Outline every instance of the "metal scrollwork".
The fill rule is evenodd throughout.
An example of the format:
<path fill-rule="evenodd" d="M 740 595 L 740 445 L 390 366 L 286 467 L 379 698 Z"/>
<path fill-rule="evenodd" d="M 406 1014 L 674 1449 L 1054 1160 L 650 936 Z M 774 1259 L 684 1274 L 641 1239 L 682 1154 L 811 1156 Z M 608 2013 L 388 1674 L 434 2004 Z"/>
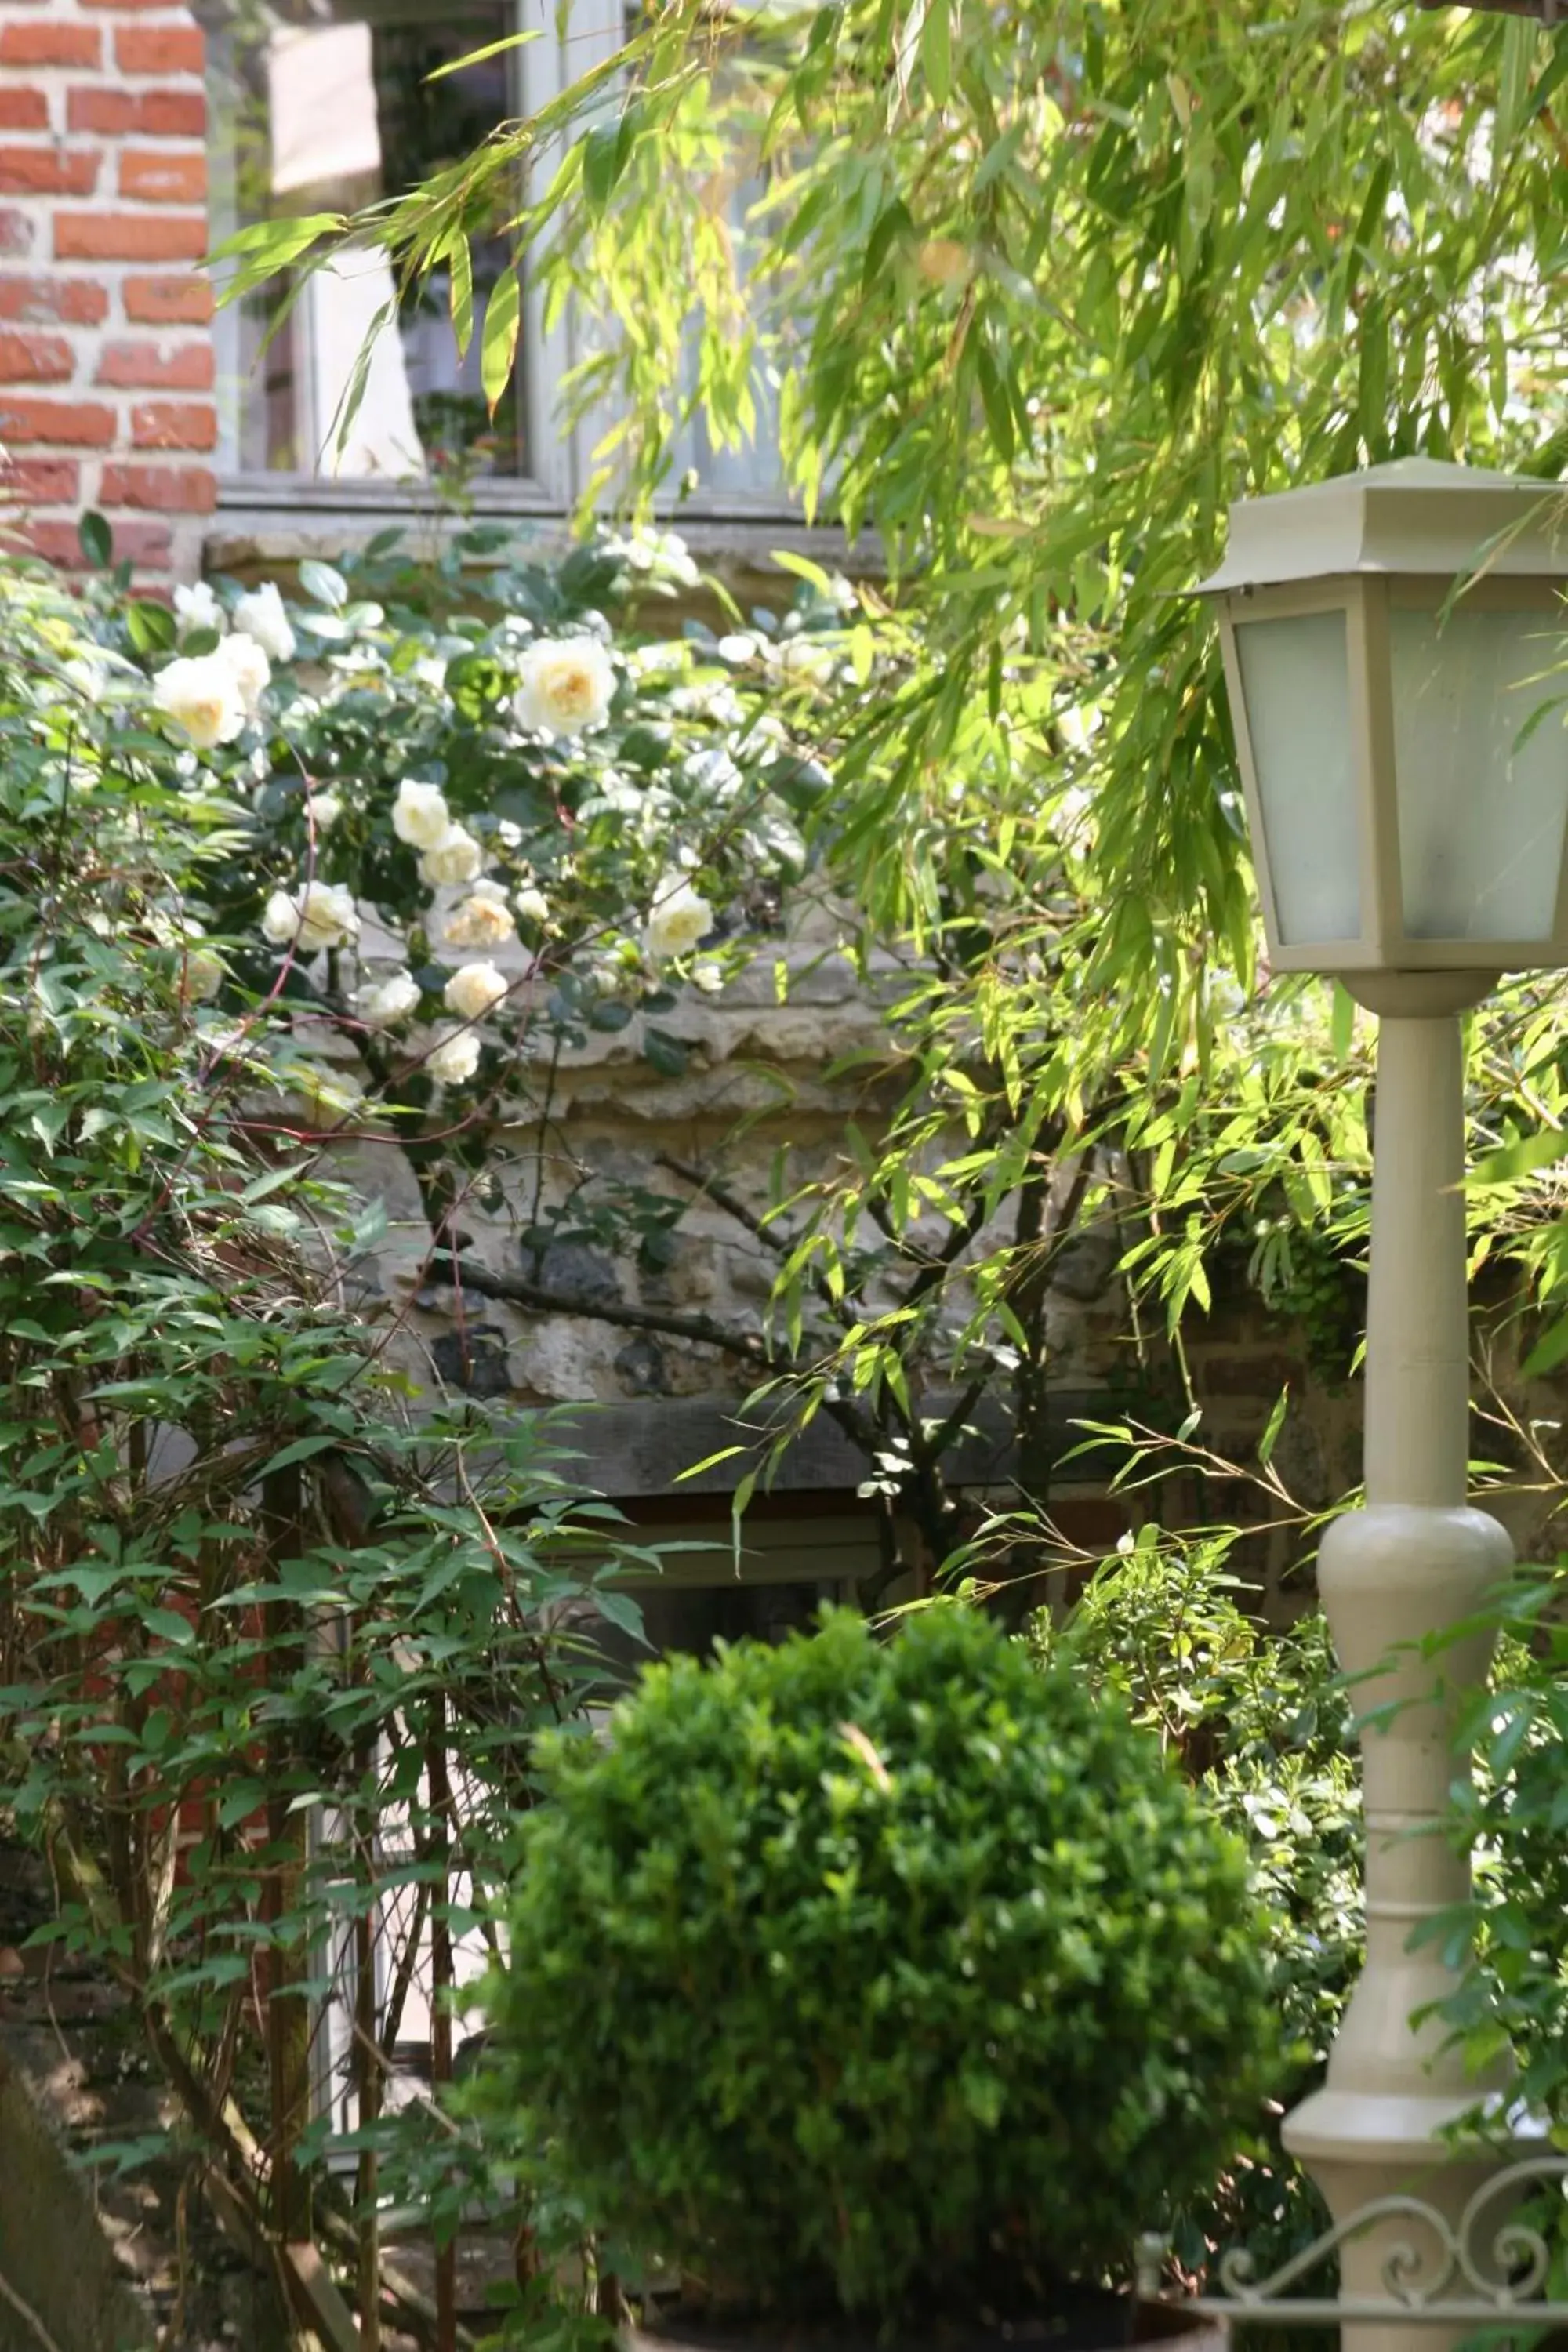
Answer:
<path fill-rule="evenodd" d="M 1340 2222 L 1260 2282 L 1254 2259 L 1244 2247 L 1223 2255 L 1217 2268 L 1219 2293 L 1196 2299 L 1194 2309 L 1254 2325 L 1338 2325 L 1344 2321 L 1415 2321 L 1437 2325 L 1481 2325 L 1511 2316 L 1527 2317 L 1531 2326 L 1568 2325 L 1568 2303 L 1542 2299 L 1552 2257 L 1547 2235 L 1510 2210 L 1529 2192 L 1552 2187 L 1568 2194 L 1568 2157 L 1541 2157 L 1517 2162 L 1500 2170 L 1469 2197 L 1456 2223 L 1432 2203 L 1410 2194 L 1377 2198 Z M 1382 2224 L 1410 2224 L 1382 2254 L 1382 2295 L 1315 2296 L 1291 2293 L 1343 2246 Z"/>

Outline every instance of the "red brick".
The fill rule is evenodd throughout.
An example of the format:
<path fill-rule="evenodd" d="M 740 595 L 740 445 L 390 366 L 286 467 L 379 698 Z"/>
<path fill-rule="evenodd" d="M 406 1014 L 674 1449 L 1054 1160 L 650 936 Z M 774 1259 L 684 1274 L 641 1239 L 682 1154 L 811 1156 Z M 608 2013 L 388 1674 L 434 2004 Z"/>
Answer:
<path fill-rule="evenodd" d="M 0 254 L 19 255 L 30 250 L 34 243 L 37 226 L 35 216 L 13 207 L 0 208 Z"/>
<path fill-rule="evenodd" d="M 214 353 L 208 341 L 188 342 L 166 349 L 150 341 L 108 342 L 102 352 L 96 381 L 102 384 L 189 391 L 211 390 L 215 375 Z"/>
<path fill-rule="evenodd" d="M 132 445 L 139 449 L 179 449 L 204 451 L 215 447 L 217 436 L 216 412 L 211 404 L 171 402 L 150 402 L 134 406 L 132 415 Z"/>
<path fill-rule="evenodd" d="M 76 353 L 69 340 L 58 335 L 0 331 L 0 383 L 68 383 L 74 372 Z"/>
<path fill-rule="evenodd" d="M 119 189 L 121 195 L 152 202 L 198 205 L 205 202 L 207 191 L 206 160 L 201 152 L 172 153 L 164 151 L 126 148 L 119 159 Z"/>
<path fill-rule="evenodd" d="M 201 513 L 211 511 L 216 503 L 216 479 L 209 468 L 199 467 L 162 467 L 146 464 L 110 464 L 104 467 L 99 501 L 106 509 L 125 507 L 154 510 Z"/>
<path fill-rule="evenodd" d="M 205 96 L 198 91 L 155 89 L 138 92 L 93 85 L 71 89 L 68 96 L 68 125 L 70 130 L 119 137 L 132 135 L 164 138 L 200 138 L 205 135 L 206 112 Z"/>
<path fill-rule="evenodd" d="M 0 441 L 103 447 L 114 442 L 118 424 L 112 408 L 97 402 L 61 402 L 0 394 Z"/>
<path fill-rule="evenodd" d="M 98 152 L 88 150 L 66 150 L 56 147 L 0 145 L 0 194 L 31 194 L 86 195 L 92 194 L 97 185 L 100 159 Z"/>
<path fill-rule="evenodd" d="M 116 523 L 113 533 L 115 561 L 130 558 L 133 563 L 156 569 L 168 569 L 172 546 L 167 524 L 138 520 Z M 75 522 L 51 520 L 31 523 L 23 534 L 35 551 L 50 562 L 67 569 L 88 569 Z"/>
<path fill-rule="evenodd" d="M 74 67 L 98 67 L 101 57 L 101 37 L 97 26 L 41 20 L 11 23 L 0 27 L 0 67 L 60 66 Z"/>
<path fill-rule="evenodd" d="M 149 215 L 120 213 L 58 213 L 54 219 L 54 250 L 57 258 L 155 261 L 198 258 L 207 251 L 209 236 L 206 219 L 201 215 Z"/>
<path fill-rule="evenodd" d="M 46 130 L 49 127 L 49 111 L 46 92 L 37 89 L 16 87 L 0 89 L 0 128 L 10 131 Z"/>
<path fill-rule="evenodd" d="M 122 285 L 122 299 L 126 320 L 138 323 L 153 325 L 202 324 L 212 319 L 215 295 L 208 280 L 194 274 L 178 276 L 127 276 Z"/>
<path fill-rule="evenodd" d="M 0 319 L 34 323 L 53 321 L 83 325 L 100 324 L 107 315 L 109 299 L 106 289 L 94 280 L 83 278 L 46 278 L 0 274 Z"/>
<path fill-rule="evenodd" d="M 200 30 L 193 26 L 151 28 L 124 28 L 116 33 L 115 57 L 121 72 L 138 75 L 201 74 L 205 67 L 205 41 Z M 98 37 L 94 28 L 88 28 L 95 43 Z"/>
<path fill-rule="evenodd" d="M 0 498 L 18 503 L 75 505 L 80 495 L 80 467 L 78 460 L 60 458 L 16 460 L 0 466 Z"/>

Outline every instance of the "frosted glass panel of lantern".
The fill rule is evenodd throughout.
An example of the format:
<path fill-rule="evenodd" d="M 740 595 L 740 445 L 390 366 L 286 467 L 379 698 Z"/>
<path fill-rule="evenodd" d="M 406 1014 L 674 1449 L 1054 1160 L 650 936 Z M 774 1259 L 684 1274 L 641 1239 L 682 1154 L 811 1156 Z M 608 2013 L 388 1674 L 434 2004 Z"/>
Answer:
<path fill-rule="evenodd" d="M 1568 814 L 1568 714 L 1557 704 L 1566 682 L 1549 674 L 1564 651 L 1561 622 L 1546 611 L 1466 611 L 1462 607 L 1448 615 L 1397 609 L 1390 615 L 1398 816 L 1405 927 L 1410 938 L 1540 942 L 1552 936 Z"/>
<path fill-rule="evenodd" d="M 1235 637 L 1265 837 L 1262 846 L 1272 889 L 1279 944 L 1289 946 L 1355 940 L 1361 932 L 1360 856 L 1345 614 L 1332 612 L 1237 623 Z"/>

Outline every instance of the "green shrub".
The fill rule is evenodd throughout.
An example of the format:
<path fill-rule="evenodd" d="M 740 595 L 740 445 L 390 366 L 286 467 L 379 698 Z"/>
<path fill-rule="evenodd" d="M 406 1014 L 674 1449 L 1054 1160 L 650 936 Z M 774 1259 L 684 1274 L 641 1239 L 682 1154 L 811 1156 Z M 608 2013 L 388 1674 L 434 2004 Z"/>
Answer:
<path fill-rule="evenodd" d="M 545 1765 L 552 1800 L 526 1823 L 507 1967 L 491 1977 L 499 2093 L 528 2117 L 548 2174 L 601 2229 L 761 2303 L 895 2315 L 920 2301 L 999 2301 L 1005 2278 L 1114 2269 L 1134 2238 L 1212 2173 L 1255 2108 L 1259 2058 L 1270 2037 L 1261 1945 L 1243 1853 L 1121 1708 L 967 1612 L 922 1614 L 885 1646 L 852 1614 L 829 1612 L 815 1636 L 655 1666 L 615 1715 L 608 1744 L 557 1738 Z"/>

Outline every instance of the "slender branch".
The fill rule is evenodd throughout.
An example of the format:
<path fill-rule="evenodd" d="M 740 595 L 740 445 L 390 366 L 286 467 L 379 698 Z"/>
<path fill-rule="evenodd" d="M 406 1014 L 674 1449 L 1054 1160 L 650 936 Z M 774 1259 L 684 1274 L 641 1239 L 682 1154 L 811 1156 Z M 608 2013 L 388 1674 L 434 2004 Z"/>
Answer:
<path fill-rule="evenodd" d="M 769 1229 L 765 1222 L 710 1172 L 695 1167 L 667 1151 L 655 1153 L 655 1163 L 669 1171 L 701 1196 L 705 1196 L 732 1220 L 777 1255 L 785 1255 L 794 1244 L 792 1237 Z"/>
<path fill-rule="evenodd" d="M 485 1296 L 509 1301 L 548 1314 L 574 1315 L 626 1328 L 662 1332 L 769 1366 L 803 1360 L 770 1348 L 760 1334 L 738 1331 L 703 1315 L 658 1310 L 607 1301 L 596 1294 L 533 1282 L 522 1277 L 495 1273 L 465 1257 L 456 1262 L 454 1271 L 459 1283 Z"/>
<path fill-rule="evenodd" d="M 932 1460 L 939 1463 L 942 1454 L 963 1431 L 976 1405 L 991 1383 L 993 1374 L 988 1370 L 973 1379 L 950 1412 L 926 1442 Z"/>
<path fill-rule="evenodd" d="M 0 2271 L 0 2297 L 16 2315 L 42 2352 L 60 2352 L 60 2348 L 37 2315 L 4 2274 Z"/>

